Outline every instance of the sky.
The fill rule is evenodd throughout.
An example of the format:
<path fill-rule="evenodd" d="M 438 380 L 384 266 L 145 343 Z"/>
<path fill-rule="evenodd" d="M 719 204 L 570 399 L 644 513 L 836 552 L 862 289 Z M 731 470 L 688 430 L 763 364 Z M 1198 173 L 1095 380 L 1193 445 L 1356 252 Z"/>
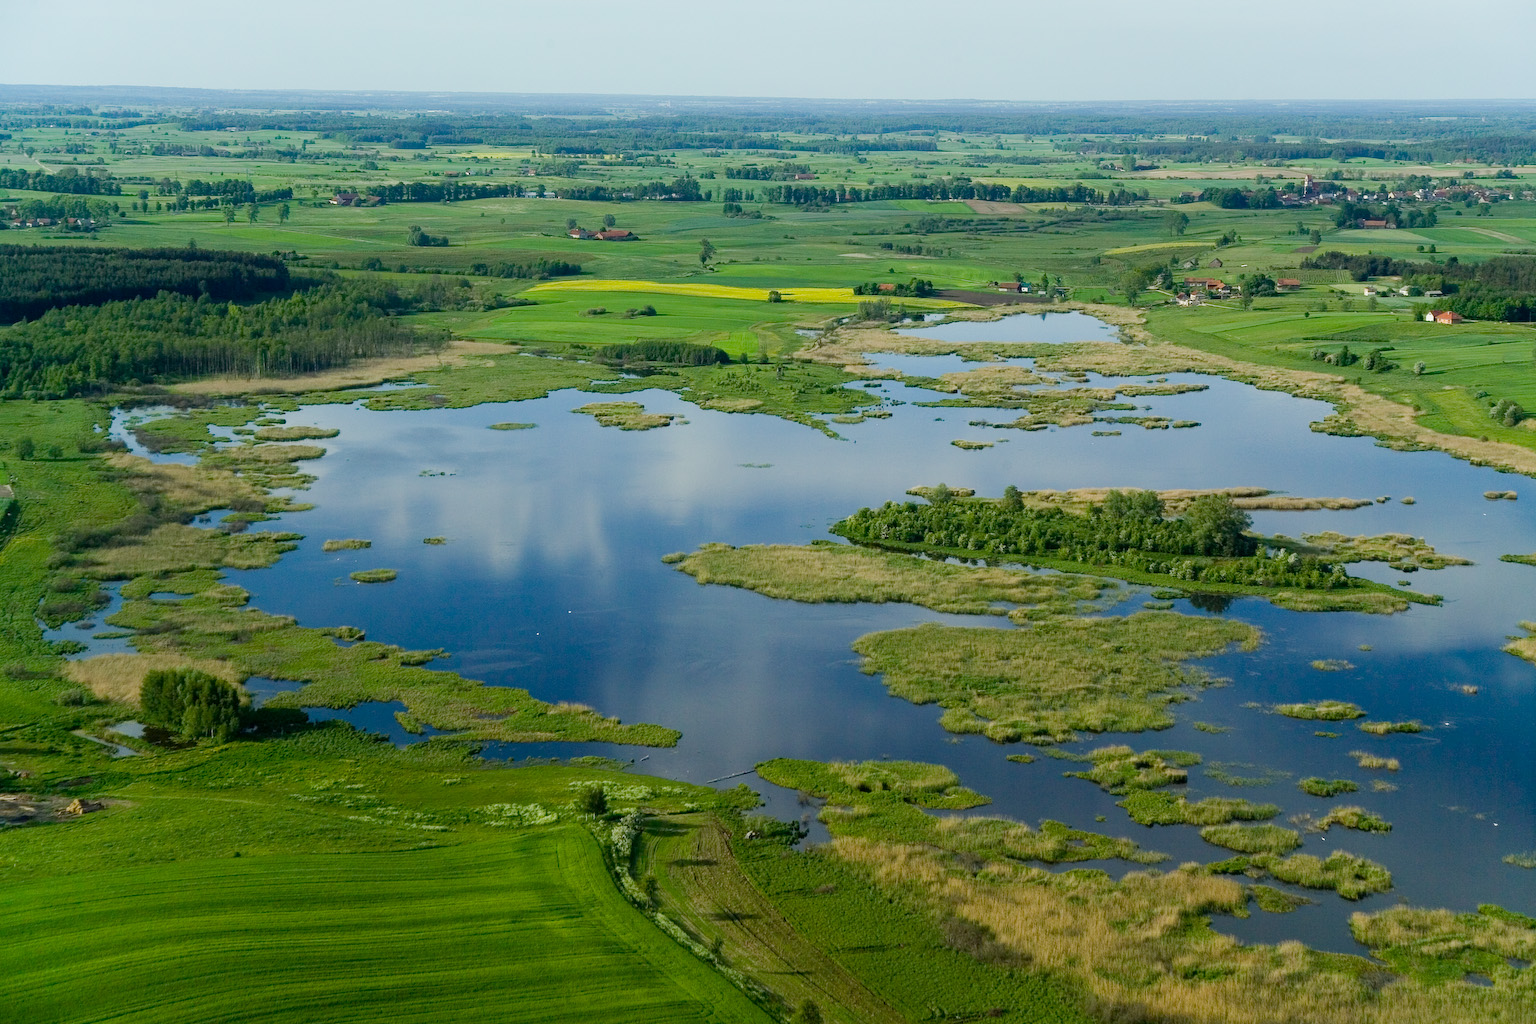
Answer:
<path fill-rule="evenodd" d="M 167 86 L 209 88 L 512 92 L 908 99 L 995 99 L 1024 101 L 1313 99 L 1536 99 L 1536 64 L 1528 51 L 1536 30 L 1536 2 L 1504 0 L 1459 5 L 1437 0 L 1335 0 L 1322 4 L 1226 0 L 1212 4 L 1139 3 L 1128 0 L 967 0 L 957 3 L 905 0 L 775 0 L 771 3 L 579 0 L 439 0 L 266 0 L 236 5 L 162 1 L 78 0 L 68 6 L 67 31 L 59 7 L 22 0 L 0 0 L 0 30 L 9 42 L 0 61 L 0 82 L 11 84 Z M 15 46 L 17 40 L 48 40 L 45 45 Z"/>

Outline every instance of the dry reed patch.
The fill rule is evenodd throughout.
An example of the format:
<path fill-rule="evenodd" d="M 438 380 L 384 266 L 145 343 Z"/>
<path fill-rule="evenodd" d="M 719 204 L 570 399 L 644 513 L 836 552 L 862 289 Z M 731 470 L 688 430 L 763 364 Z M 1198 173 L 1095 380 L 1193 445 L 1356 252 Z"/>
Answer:
<path fill-rule="evenodd" d="M 280 378 L 216 377 L 175 385 L 172 390 L 188 394 L 215 395 L 237 395 L 261 392 L 286 393 L 339 390 L 369 386 L 406 377 L 418 372 L 462 366 L 468 361 L 517 351 L 517 346 L 456 339 L 439 352 L 413 356 L 391 357 L 355 361 L 348 366 L 311 374 Z"/>
<path fill-rule="evenodd" d="M 642 404 L 633 402 L 596 402 L 577 407 L 573 412 L 592 416 L 603 427 L 617 427 L 623 430 L 646 430 L 669 426 L 677 417 L 673 414 L 647 413 Z"/>
<path fill-rule="evenodd" d="M 128 544 L 89 549 L 76 556 L 78 564 L 92 575 L 109 579 L 126 579 L 134 576 L 163 574 L 198 569 L 234 568 L 245 569 L 269 567 L 284 553 L 295 549 L 300 535 L 291 533 L 259 532 L 232 535 L 178 524 L 165 524 Z"/>
<path fill-rule="evenodd" d="M 64 663 L 64 675 L 71 681 L 86 687 L 103 700 L 136 704 L 144 676 L 151 671 L 190 668 L 200 670 L 235 685 L 242 684 L 247 675 L 228 662 L 214 659 L 191 658 L 174 654 L 142 654 L 114 653 Z"/>
<path fill-rule="evenodd" d="M 1520 627 L 1526 630 L 1528 635 L 1524 637 L 1513 637 L 1501 650 L 1536 664 L 1536 622 L 1522 622 Z"/>
<path fill-rule="evenodd" d="M 1109 585 L 1094 578 L 1062 574 L 1042 575 L 992 568 L 976 568 L 853 546 L 821 543 L 807 546 L 777 545 L 733 546 L 708 543 L 676 564 L 700 583 L 742 587 L 774 598 L 810 602 L 914 603 L 940 611 L 965 614 L 1005 614 L 998 602 L 1033 608 L 1044 606 L 1068 615 L 1082 602 L 1096 600 Z"/>
<path fill-rule="evenodd" d="M 262 490 L 228 470 L 196 465 L 158 464 L 142 457 L 117 452 L 107 457 L 108 465 L 121 482 L 148 504 L 186 517 L 219 508 L 234 508 L 244 510 L 270 509 L 286 502 L 269 498 Z"/>
<path fill-rule="evenodd" d="M 1419 569 L 1440 569 L 1453 565 L 1471 565 L 1470 561 L 1464 558 L 1440 553 L 1424 539 L 1405 534 L 1394 533 L 1371 536 L 1348 536 L 1332 531 L 1304 535 L 1303 540 L 1307 543 L 1322 548 L 1337 561 L 1348 562 L 1370 561 L 1383 562 L 1400 571 L 1411 571 Z"/>

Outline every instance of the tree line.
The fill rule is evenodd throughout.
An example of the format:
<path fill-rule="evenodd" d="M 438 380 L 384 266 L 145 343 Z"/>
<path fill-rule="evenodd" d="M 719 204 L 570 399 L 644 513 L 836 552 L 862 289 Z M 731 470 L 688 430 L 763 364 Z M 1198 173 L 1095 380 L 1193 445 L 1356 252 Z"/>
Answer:
<path fill-rule="evenodd" d="M 1109 205 L 1127 205 L 1146 198 L 1145 194 L 1127 190 L 1099 191 L 1079 183 L 1062 186 L 1037 187 L 996 185 L 948 179 L 934 181 L 885 184 L 872 186 L 832 186 L 798 185 L 769 186 L 758 190 L 762 201 L 803 206 L 816 206 L 904 199 L 940 200 L 979 200 L 1024 203 L 1063 203 Z"/>
<path fill-rule="evenodd" d="M 48 310 L 36 319 L 0 331 L 0 397 L 56 398 L 98 393 L 115 386 L 171 382 L 213 375 L 280 377 L 341 367 L 356 359 L 405 355 L 442 348 L 444 336 L 419 332 L 402 324 L 393 314 L 422 308 L 422 300 L 378 283 L 349 281 L 328 284 L 247 305 L 163 292 L 153 297 Z"/>
<path fill-rule="evenodd" d="M 288 268 L 281 259 L 268 255 L 192 248 L 172 249 L 128 249 L 56 247 L 0 246 L 0 323 L 34 318 L 50 309 L 150 297 L 164 291 L 189 296 L 206 295 L 219 301 L 248 301 L 288 290 L 290 283 Z"/>
<path fill-rule="evenodd" d="M 80 195 L 118 195 L 122 193 L 119 183 L 109 175 L 81 175 L 73 168 L 65 168 L 58 173 L 10 168 L 0 168 L 0 188 Z"/>

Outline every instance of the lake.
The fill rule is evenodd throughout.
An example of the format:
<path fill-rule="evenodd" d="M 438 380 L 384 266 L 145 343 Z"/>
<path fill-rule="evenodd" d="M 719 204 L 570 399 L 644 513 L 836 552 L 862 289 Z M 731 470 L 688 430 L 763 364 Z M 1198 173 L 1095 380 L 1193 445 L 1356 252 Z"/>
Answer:
<path fill-rule="evenodd" d="M 1499 562 L 1499 554 L 1536 551 L 1532 481 L 1470 466 L 1439 453 L 1405 453 L 1309 430 L 1329 406 L 1212 377 L 1176 375 L 1208 390 L 1139 399 L 1155 415 L 1200 421 L 1200 428 L 1171 431 L 1121 425 L 1121 436 L 1094 437 L 1089 426 L 1031 432 L 971 428 L 969 420 L 1011 420 L 1013 412 L 916 406 L 941 395 L 889 381 L 870 391 L 897 401 L 890 418 L 836 426 L 842 440 L 773 417 L 706 412 L 663 390 L 622 396 L 687 421 L 649 432 L 620 432 L 570 410 L 595 398 L 580 391 L 458 410 L 373 413 L 358 406 L 316 405 L 287 416 L 289 423 L 339 428 L 326 457 L 302 465 L 319 479 L 302 497 L 318 506 L 266 525 L 307 535 L 275 568 L 228 573 L 258 607 L 315 626 L 353 624 L 375 640 L 452 652 L 439 666 L 550 701 L 583 701 L 608 714 L 680 728 L 683 740 L 672 751 L 587 744 L 492 745 L 487 757 L 613 755 L 651 773 L 698 782 L 744 778 L 781 818 L 815 813 L 747 773 L 771 756 L 835 759 L 901 758 L 944 763 L 994 802 L 985 812 L 1129 836 L 1180 861 L 1226 857 L 1187 827 L 1138 827 L 1094 784 L 1060 776 L 1073 765 L 1042 757 L 1025 766 L 1004 758 L 1033 748 L 949 735 L 938 727 L 939 710 L 888 697 L 878 678 L 862 674 L 849 644 L 863 633 L 933 621 L 1006 627 L 1006 620 L 945 615 L 906 605 L 802 605 L 697 582 L 659 560 L 707 542 L 805 544 L 857 508 L 905 498 L 907 487 L 941 482 L 995 496 L 1009 483 L 1021 488 L 1261 486 L 1298 495 L 1393 499 L 1352 511 L 1256 512 L 1259 532 L 1410 533 L 1476 564 L 1403 576 L 1381 564 L 1351 565 L 1351 573 L 1444 595 L 1446 603 L 1390 616 L 1291 613 L 1245 597 L 1221 612 L 1262 627 L 1267 641 L 1257 652 L 1227 654 L 1201 663 L 1232 682 L 1177 708 L 1178 726 L 1157 734 L 1098 736 L 1068 748 L 1080 751 L 1111 743 L 1194 750 L 1238 775 L 1286 774 L 1262 786 L 1232 788 L 1191 769 L 1189 796 L 1228 795 L 1281 804 L 1284 818 L 1340 802 L 1364 805 L 1395 825 L 1387 836 L 1335 830 L 1306 836 L 1305 853 L 1343 848 L 1384 863 L 1395 875 L 1394 891 L 1352 904 L 1324 891 L 1294 914 L 1215 919 L 1217 928 L 1255 942 L 1299 938 L 1321 948 L 1357 951 L 1347 929 L 1348 912 L 1407 902 L 1467 910 L 1484 901 L 1536 913 L 1536 874 L 1501 863 L 1503 855 L 1536 848 L 1536 769 L 1530 729 L 1536 718 L 1536 668 L 1498 650 L 1521 619 L 1536 619 L 1536 568 Z M 1350 725 L 1295 721 L 1244 705 L 1320 699 L 1354 700 L 1374 719 L 1419 719 L 1431 728 L 1419 735 L 1365 736 Z M 1000 334 L 1019 326 L 1083 338 L 1084 326 L 1025 315 L 1023 324 L 951 324 L 921 330 L 992 330 L 976 340 L 1037 340 Z M 1310 774 L 1359 780 L 1362 791 L 1332 802 L 1303 795 L 1294 783 Z M 1400 773 L 1364 773 L 1348 754 L 1360 748 L 1400 758 Z M 351 713 L 323 713 L 389 732 L 393 708 L 374 705 Z M 394 584 L 356 586 L 347 573 L 380 566 L 400 570 Z M 368 537 L 369 550 L 322 552 L 323 540 Z M 1326 674 L 1309 667 L 1314 659 L 1347 659 L 1355 668 Z M 988 450 L 962 451 L 949 443 L 962 437 L 996 442 Z M 507 419 L 538 424 L 533 430 L 488 430 Z M 1130 587 L 1120 612 L 1134 610 L 1147 594 Z M 1519 502 L 1485 500 L 1493 489 L 1518 491 Z M 923 374 L 924 357 L 902 357 L 904 371 Z M 1194 730 L 1195 720 L 1230 727 L 1218 735 Z M 1371 778 L 1386 777 L 1395 791 L 1372 792 Z M 1087 864 L 1121 874 L 1127 864 Z"/>

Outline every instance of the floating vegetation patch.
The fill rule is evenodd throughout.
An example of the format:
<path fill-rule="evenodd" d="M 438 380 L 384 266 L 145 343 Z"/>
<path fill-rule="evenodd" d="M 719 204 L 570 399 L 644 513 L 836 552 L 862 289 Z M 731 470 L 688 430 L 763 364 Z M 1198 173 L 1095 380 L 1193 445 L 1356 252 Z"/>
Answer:
<path fill-rule="evenodd" d="M 1372 792 L 1394 792 L 1399 788 L 1394 784 L 1386 780 L 1377 778 L 1372 780 L 1371 785 Z"/>
<path fill-rule="evenodd" d="M 963 450 L 979 450 L 993 447 L 993 443 L 960 439 L 951 442 L 952 445 Z"/>
<path fill-rule="evenodd" d="M 1193 728 L 1201 732 L 1211 734 L 1220 734 L 1232 731 L 1231 727 L 1200 721 L 1193 722 Z"/>
<path fill-rule="evenodd" d="M 1390 890 L 1392 886 L 1392 877 L 1389 871 L 1379 864 L 1344 851 L 1336 851 L 1324 859 L 1307 854 L 1296 854 L 1265 866 L 1277 880 L 1309 888 L 1334 890 L 1344 899 L 1357 900 L 1365 896 Z"/>
<path fill-rule="evenodd" d="M 1025 764 L 1033 763 L 1036 759 L 1032 754 L 1009 754 L 1005 758 L 1011 762 Z"/>
<path fill-rule="evenodd" d="M 1212 762 L 1203 769 L 1205 776 L 1222 784 L 1235 787 L 1261 787 L 1275 785 L 1288 780 L 1291 776 L 1290 772 L 1254 764 L 1241 762 L 1217 762 Z"/>
<path fill-rule="evenodd" d="M 634 402 L 597 402 L 578 407 L 572 412 L 593 416 L 602 427 L 617 427 L 623 430 L 646 430 L 669 426 L 678 417 L 674 414 L 647 413 L 642 404 Z"/>
<path fill-rule="evenodd" d="M 1370 721 L 1357 723 L 1357 728 L 1364 732 L 1374 735 L 1382 736 L 1394 733 L 1421 733 L 1424 729 L 1422 723 L 1416 720 L 1400 722 L 1380 721 Z"/>
<path fill-rule="evenodd" d="M 1325 672 L 1352 671 L 1356 667 L 1349 661 L 1342 659 L 1318 659 L 1311 662 L 1311 667 L 1316 670 Z"/>
<path fill-rule="evenodd" d="M 326 552 L 332 552 L 346 550 L 357 550 L 371 548 L 372 541 L 367 539 L 347 538 L 345 539 L 329 539 L 323 542 L 322 549 Z"/>
<path fill-rule="evenodd" d="M 1346 779 L 1325 779 L 1318 777 L 1309 777 L 1298 783 L 1299 788 L 1310 795 L 1325 798 L 1330 798 L 1343 794 L 1357 791 L 1359 787 L 1354 781 Z"/>
<path fill-rule="evenodd" d="M 1211 797 L 1192 803 L 1187 798 L 1156 791 L 1141 791 L 1132 793 L 1117 803 L 1140 825 L 1218 825 L 1236 821 L 1257 821 L 1273 818 L 1279 814 L 1281 808 L 1272 804 L 1258 804 L 1244 799 Z"/>
<path fill-rule="evenodd" d="M 1354 703 L 1334 700 L 1294 703 L 1276 705 L 1273 709 L 1278 714 L 1292 718 L 1306 720 L 1340 721 L 1363 717 L 1366 712 Z"/>
<path fill-rule="evenodd" d="M 1301 835 L 1297 831 L 1272 824 L 1246 825 L 1233 823 L 1203 827 L 1200 831 L 1201 838 L 1209 843 L 1242 853 L 1268 853 L 1278 855 L 1287 853 L 1302 845 Z"/>
<path fill-rule="evenodd" d="M 294 426 L 263 426 L 253 432 L 256 440 L 278 442 L 331 438 L 339 435 L 339 429 L 300 425 Z"/>
<path fill-rule="evenodd" d="M 1536 566 L 1536 554 L 1506 554 L 1500 556 L 1500 561 L 1527 565 L 1532 566 Z"/>
<path fill-rule="evenodd" d="M 1536 869 L 1536 850 L 1508 854 L 1501 859 L 1503 863 L 1516 867 L 1529 870 Z"/>
<path fill-rule="evenodd" d="M 1483 496 L 1489 500 L 1508 500 L 1513 501 L 1518 500 L 1518 494 L 1514 491 L 1499 491 L 1491 490 L 1484 492 Z"/>
<path fill-rule="evenodd" d="M 426 545 L 435 546 L 443 545 L 447 543 L 447 538 L 440 536 L 429 537 L 423 538 L 422 543 Z"/>
<path fill-rule="evenodd" d="M 536 428 L 537 424 L 533 423 L 517 422 L 507 421 L 509 422 L 500 422 L 489 425 L 489 429 L 503 431 L 507 431 L 524 430 Z"/>
<path fill-rule="evenodd" d="M 1186 751 L 1148 751 L 1136 754 L 1129 746 L 1118 745 L 1091 750 L 1086 756 L 1094 766 L 1089 770 L 1063 773 L 1068 777 L 1079 778 L 1094 782 L 1107 792 L 1116 795 L 1135 790 L 1154 789 L 1187 782 L 1188 776 L 1187 768 L 1202 762 L 1199 754 Z"/>
<path fill-rule="evenodd" d="M 380 569 L 362 570 L 350 573 L 349 577 L 356 582 L 368 584 L 389 582 L 397 579 L 397 571 L 393 569 L 381 568 Z"/>
<path fill-rule="evenodd" d="M 1350 756 L 1355 758 L 1358 766 L 1363 769 L 1374 770 L 1399 771 L 1401 766 L 1398 758 L 1384 757 L 1378 756 L 1365 751 L 1350 751 Z"/>
<path fill-rule="evenodd" d="M 1307 898 L 1265 885 L 1256 884 L 1248 887 L 1248 891 L 1257 907 L 1262 911 L 1270 913 L 1290 913 L 1302 906 L 1315 902 Z"/>
<path fill-rule="evenodd" d="M 1326 831 L 1335 825 L 1359 831 L 1375 833 L 1386 833 L 1392 830 L 1391 823 L 1360 807 L 1351 805 L 1331 808 L 1328 813 L 1312 822 L 1310 827 L 1316 831 Z"/>

